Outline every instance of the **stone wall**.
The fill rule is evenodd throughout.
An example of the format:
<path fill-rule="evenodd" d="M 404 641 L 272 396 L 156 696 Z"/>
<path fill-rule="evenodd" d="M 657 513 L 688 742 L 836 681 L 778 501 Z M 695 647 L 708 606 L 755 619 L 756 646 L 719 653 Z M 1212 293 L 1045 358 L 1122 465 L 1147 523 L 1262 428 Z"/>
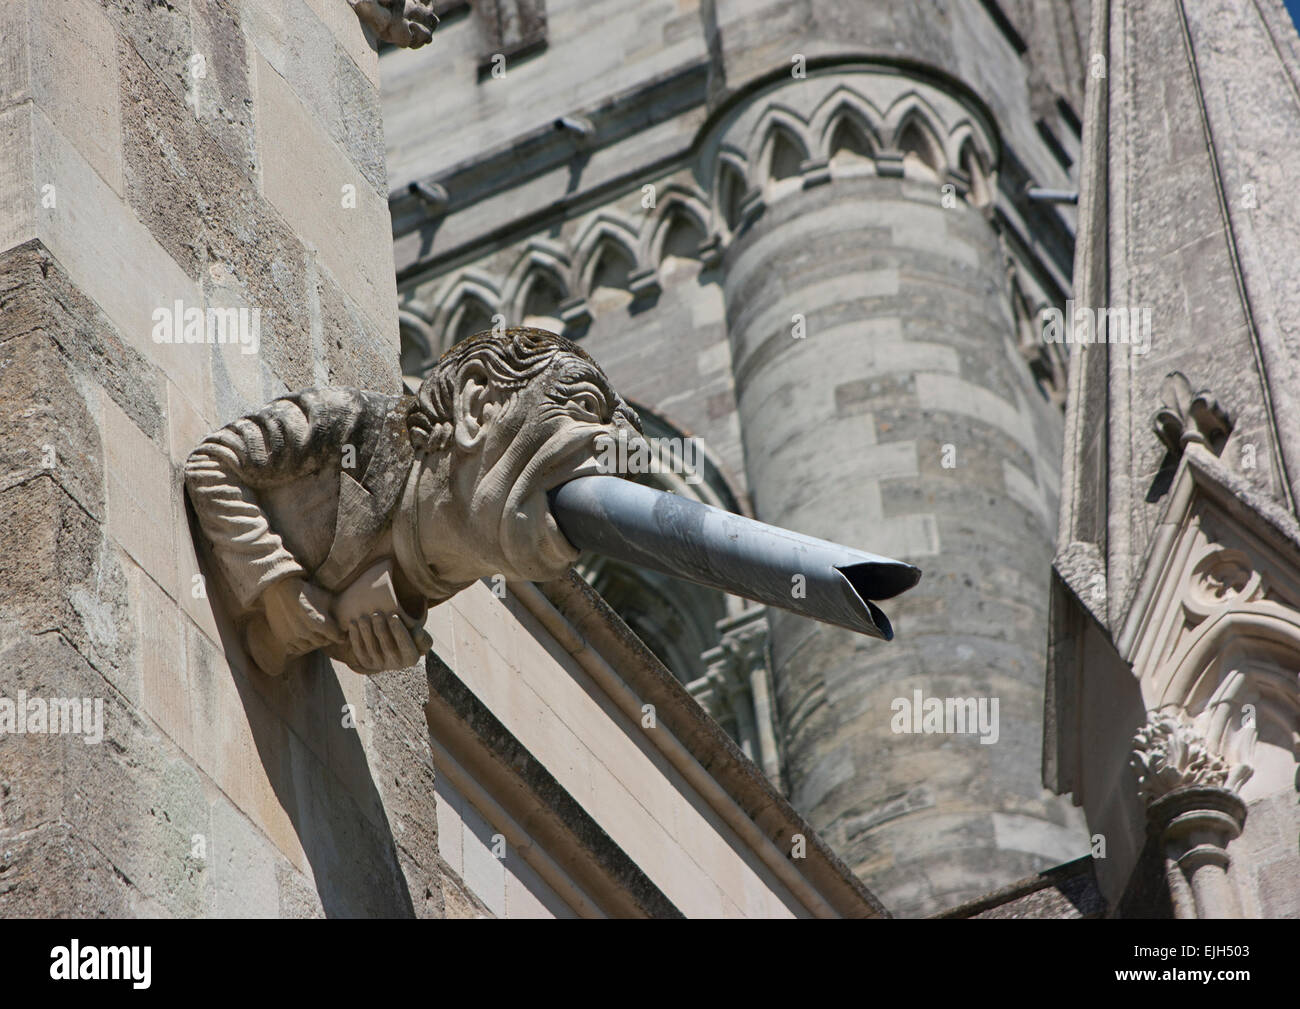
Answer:
<path fill-rule="evenodd" d="M 1081 238 L 1074 285 L 1077 304 L 1141 312 L 1147 353 L 1116 340 L 1079 345 L 1073 352 L 1050 644 L 1046 779 L 1056 791 L 1072 791 L 1108 854 L 1097 866 L 1097 883 L 1119 913 L 1163 912 L 1180 917 L 1296 916 L 1298 813 L 1295 801 L 1300 697 L 1294 670 L 1300 665 L 1300 523 L 1296 506 L 1300 413 L 1294 400 L 1300 361 L 1293 338 L 1300 302 L 1287 275 L 1300 217 L 1283 180 L 1299 155 L 1300 36 L 1279 0 L 1240 5 L 1095 1 L 1090 45 L 1109 73 L 1089 75 L 1079 207 Z"/>
<path fill-rule="evenodd" d="M 9 40 L 0 69 L 0 445 L 0 698 L 86 698 L 102 705 L 103 736 L 0 733 L 0 915 L 433 915 L 483 912 L 437 857 L 434 782 L 419 694 L 407 695 L 410 673 L 363 678 L 320 659 L 299 674 L 272 681 L 246 668 L 195 554 L 180 478 L 180 464 L 204 434 L 283 391 L 328 382 L 397 389 L 396 309 L 374 47 L 344 0 L 186 0 L 160 5 L 134 0 L 19 0 L 0 7 L 0 34 Z M 244 344 L 158 343 L 157 313 L 179 303 L 182 309 L 243 308 L 261 312 L 256 353 L 251 313 Z"/>

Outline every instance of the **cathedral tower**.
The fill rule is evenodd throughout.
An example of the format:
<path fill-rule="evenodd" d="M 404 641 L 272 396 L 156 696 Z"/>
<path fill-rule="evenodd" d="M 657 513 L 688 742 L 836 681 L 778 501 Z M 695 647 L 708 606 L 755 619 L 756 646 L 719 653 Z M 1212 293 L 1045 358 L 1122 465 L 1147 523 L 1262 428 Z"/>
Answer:
<path fill-rule="evenodd" d="M 415 378 L 444 347 L 500 318 L 549 326 L 581 341 L 663 433 L 700 438 L 707 479 L 673 488 L 789 528 L 912 561 L 926 571 L 920 586 L 892 606 L 897 638 L 888 644 L 619 571 L 591 570 L 593 581 L 895 914 L 933 913 L 1087 851 L 1076 813 L 1039 783 L 1048 583 L 1056 520 L 1065 354 L 1039 338 L 1038 312 L 1067 301 L 1073 248 L 1073 207 L 1030 199 L 1028 189 L 1074 189 L 1086 25 L 1070 5 L 1038 3 L 667 2 L 531 0 L 480 10 L 447 3 L 438 53 L 393 51 L 382 58 L 406 373 Z M 983 731 L 914 732 L 929 701 L 949 715 L 984 712 Z"/>

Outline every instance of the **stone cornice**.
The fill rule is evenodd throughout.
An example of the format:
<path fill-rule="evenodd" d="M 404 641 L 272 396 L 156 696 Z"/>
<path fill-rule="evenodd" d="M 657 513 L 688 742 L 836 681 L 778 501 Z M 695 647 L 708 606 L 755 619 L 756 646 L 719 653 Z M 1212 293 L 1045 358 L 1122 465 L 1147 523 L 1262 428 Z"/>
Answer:
<path fill-rule="evenodd" d="M 393 218 L 399 284 L 454 267 L 478 251 L 535 232 L 551 222 L 605 203 L 613 196 L 709 154 L 711 139 L 751 99 L 790 79 L 788 68 L 779 68 L 744 85 L 711 110 L 707 105 L 708 60 L 694 60 L 602 101 L 597 107 L 571 110 L 570 115 L 590 122 L 592 129 L 581 145 L 555 122 L 541 124 L 476 156 L 395 189 L 388 195 Z M 898 77 L 940 90 L 958 104 L 988 149 L 982 153 L 994 173 L 1004 157 L 1002 136 L 989 108 L 970 88 L 941 69 L 921 62 L 883 54 L 843 53 L 807 59 L 808 79 L 791 83 L 807 84 L 820 74 L 860 71 Z M 510 191 L 557 172 L 570 173 L 576 163 L 581 164 L 583 185 L 559 199 L 548 198 L 530 213 L 476 227 L 468 240 L 455 239 L 447 247 L 431 251 L 430 243 L 447 219 Z M 628 168 L 626 153 L 612 148 L 645 131 L 647 122 L 663 125 L 688 116 L 689 135 L 677 136 Z M 1051 212 L 1030 206 L 1035 219 Z M 998 204 L 1008 202 L 1008 194 L 999 192 Z"/>

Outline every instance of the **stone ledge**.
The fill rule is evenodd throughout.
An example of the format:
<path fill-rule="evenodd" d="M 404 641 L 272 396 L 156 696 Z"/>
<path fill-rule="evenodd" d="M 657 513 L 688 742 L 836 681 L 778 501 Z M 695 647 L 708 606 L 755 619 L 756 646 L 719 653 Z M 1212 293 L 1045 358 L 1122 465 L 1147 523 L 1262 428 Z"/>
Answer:
<path fill-rule="evenodd" d="M 445 747 L 457 763 L 472 768 L 474 779 L 491 783 L 491 794 L 508 816 L 530 837 L 542 842 L 545 852 L 560 863 L 556 868 L 573 879 L 598 906 L 600 911 L 611 916 L 673 918 L 683 915 L 547 770 L 432 651 L 426 657 L 429 697 L 425 711 L 435 749 Z M 551 866 L 533 866 L 553 889 Z"/>
<path fill-rule="evenodd" d="M 754 845 L 755 854 L 803 901 L 825 904 L 818 916 L 889 917 L 888 911 L 791 805 L 761 771 L 589 585 L 573 572 L 566 579 L 542 584 L 532 601 L 527 593 L 517 593 L 531 611 L 539 601 L 552 604 L 551 624 L 557 616 L 564 620 L 576 640 L 564 645 L 575 657 L 588 648 L 609 663 L 645 703 L 654 704 L 657 718 L 730 801 L 720 802 L 703 790 L 701 794 L 742 839 Z M 755 829 L 779 852 L 789 852 L 795 834 L 806 838 L 807 858 L 799 860 L 784 857 L 775 865 L 751 835 Z M 679 768 L 696 785 L 689 770 Z"/>

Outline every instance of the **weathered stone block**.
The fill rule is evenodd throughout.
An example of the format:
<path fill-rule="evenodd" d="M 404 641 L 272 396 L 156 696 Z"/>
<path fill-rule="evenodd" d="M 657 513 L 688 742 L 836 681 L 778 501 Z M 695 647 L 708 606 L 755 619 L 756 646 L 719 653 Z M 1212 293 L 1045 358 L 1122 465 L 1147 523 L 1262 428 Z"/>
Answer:
<path fill-rule="evenodd" d="M 439 849 L 435 772 L 430 755 L 426 727 L 398 714 L 390 701 L 376 690 L 373 694 L 375 701 L 370 707 L 371 732 L 370 763 L 382 812 L 398 846 L 406 851 L 414 862 L 426 867 L 430 865 Z M 418 669 L 396 675 L 407 675 L 411 680 L 425 682 Z M 420 717 L 418 706 L 411 714 Z"/>
<path fill-rule="evenodd" d="M 285 874 L 280 868 L 281 858 L 270 840 L 222 796 L 217 796 L 211 806 L 211 834 L 208 847 L 210 881 L 205 904 L 205 913 L 213 917 L 260 918 L 276 917 L 280 911 L 280 877 Z"/>
<path fill-rule="evenodd" d="M 131 608 L 137 634 L 135 654 L 141 683 L 140 704 L 144 711 L 182 750 L 192 754 L 194 750 L 193 730 L 186 657 L 186 622 L 175 601 L 167 596 L 147 573 L 132 564 L 127 573 Z"/>
<path fill-rule="evenodd" d="M 52 823 L 18 837 L 7 837 L 0 833 L 0 914 L 7 918 L 123 918 L 132 916 L 139 902 L 139 896 L 132 886 L 92 844 L 80 838 L 67 825 Z"/>
<path fill-rule="evenodd" d="M 42 477 L 51 478 L 93 516 L 101 519 L 105 513 L 102 492 L 103 469 L 98 434 L 74 380 L 73 369 L 54 343 L 42 330 L 9 340 L 0 347 L 0 403 L 5 404 L 0 415 L 0 481 L 9 486 Z M 16 311 L 14 321 L 20 325 L 27 323 Z"/>
<path fill-rule="evenodd" d="M 101 0 L 101 5 L 121 36 L 140 56 L 153 71 L 160 84 L 182 100 L 187 92 L 189 60 L 194 54 L 190 0 L 173 0 L 165 5 L 146 0 Z"/>
<path fill-rule="evenodd" d="M 239 170 L 244 186 L 255 187 L 258 162 L 250 85 L 247 42 L 240 23 L 243 10 L 260 4 L 232 4 L 219 0 L 191 0 L 194 55 L 203 57 L 200 64 L 192 58 L 188 72 L 188 104 L 205 132 L 218 143 L 226 159 Z M 195 76 L 200 68 L 206 76 Z"/>
<path fill-rule="evenodd" d="M 163 450 L 151 440 L 108 398 L 101 401 L 102 420 L 99 426 L 103 433 L 107 498 L 107 530 L 174 601 L 177 596 L 177 578 L 174 507 L 179 505 L 179 483 Z"/>
<path fill-rule="evenodd" d="M 28 100 L 0 110 L 0 252 L 36 238 L 41 191 L 33 186 L 31 177 L 33 106 Z M 0 19 L 22 10 L 22 6 L 10 5 L 0 14 Z M 11 67 L 0 67 L 7 74 L 11 74 Z M 6 25 L 0 20 L 0 31 L 6 31 Z"/>
<path fill-rule="evenodd" d="M 392 329 L 396 303 L 395 277 L 386 266 L 392 258 L 387 203 L 315 121 L 289 85 L 266 60 L 257 57 L 255 81 L 259 147 L 263 158 L 263 192 L 297 234 L 312 246 L 335 277 L 355 278 L 351 293 L 361 309 L 382 329 Z M 301 165 L 312 165 L 310 173 L 299 170 Z"/>
<path fill-rule="evenodd" d="M 290 761 L 290 734 L 284 723 L 272 714 L 255 690 L 229 668 L 222 654 L 193 629 L 188 637 L 188 664 L 193 716 L 196 761 L 244 814 L 260 827 L 294 865 L 305 872 L 308 864 L 293 821 L 297 811 L 291 797 L 282 803 L 276 789 L 292 796 L 294 771 Z"/>
<path fill-rule="evenodd" d="M 122 163 L 123 145 L 118 108 L 118 82 L 117 39 L 112 23 L 96 0 L 65 0 L 51 8 L 32 2 L 18 2 L 18 9 L 27 8 L 27 25 L 30 31 L 30 48 L 32 97 L 53 124 L 75 146 L 91 167 L 118 196 L 124 192 Z M 75 46 L 67 44 L 72 37 L 78 41 Z"/>
<path fill-rule="evenodd" d="M 381 392 L 396 393 L 402 391 L 396 328 L 383 329 L 357 308 L 328 273 L 317 267 L 314 288 L 313 314 L 318 315 L 323 368 L 318 380 L 323 384 L 349 384 Z"/>
<path fill-rule="evenodd" d="M 337 3 L 332 0 L 307 0 L 307 4 L 320 20 L 331 32 L 340 46 L 366 76 L 373 88 L 378 90 L 380 83 L 377 50 L 368 38 L 359 19 L 349 5 Z"/>
<path fill-rule="evenodd" d="M 59 194 L 59 212 L 42 218 L 42 233 L 47 246 L 74 284 L 103 310 L 124 341 L 163 369 L 197 405 L 209 400 L 210 374 L 201 345 L 155 343 L 153 338 L 157 309 L 170 309 L 178 299 L 186 306 L 201 306 L 198 288 L 137 218 L 38 109 L 34 117 L 35 175 L 49 178 Z"/>
<path fill-rule="evenodd" d="M 85 513 L 51 478 L 38 477 L 0 493 L 0 514 L 6 534 L 0 541 L 0 580 L 6 587 L 2 613 L 4 621 L 31 634 L 58 630 L 84 655 L 93 657 L 108 676 L 116 676 L 121 667 L 128 615 L 124 596 L 125 582 L 117 561 L 102 551 L 102 527 Z"/>

